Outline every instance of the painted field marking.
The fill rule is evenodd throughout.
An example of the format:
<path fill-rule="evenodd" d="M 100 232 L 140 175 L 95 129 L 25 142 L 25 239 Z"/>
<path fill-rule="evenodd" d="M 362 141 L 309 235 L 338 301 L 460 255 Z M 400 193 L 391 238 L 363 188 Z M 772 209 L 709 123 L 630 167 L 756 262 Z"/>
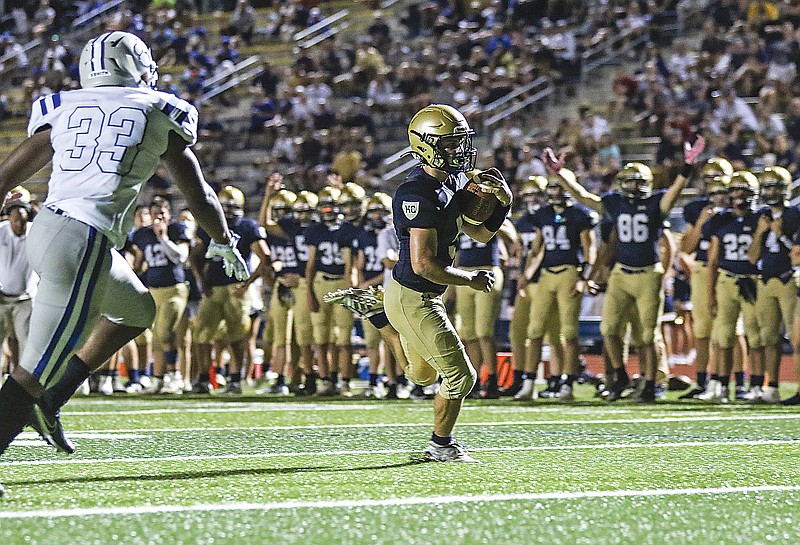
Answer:
<path fill-rule="evenodd" d="M 420 449 L 381 449 L 377 450 L 343 450 L 270 453 L 196 455 L 177 456 L 88 459 L 33 460 L 0 462 L 0 467 L 39 466 L 143 463 L 162 462 L 179 462 L 213 460 L 260 459 L 277 458 L 289 458 L 333 456 L 364 456 L 377 455 L 420 454 Z M 571 445 L 547 445 L 508 447 L 485 447 L 471 448 L 470 452 L 553 451 L 627 449 L 650 448 L 704 447 L 713 446 L 765 446 L 800 445 L 800 440 L 746 440 L 742 441 L 704 441 L 653 443 L 636 443 L 622 444 L 614 443 Z"/>
<path fill-rule="evenodd" d="M 150 505 L 115 507 L 106 507 L 0 512 L 0 519 L 24 519 L 57 517 L 64 518 L 96 516 L 133 515 L 172 513 L 235 511 L 263 511 L 305 509 L 344 509 L 378 507 L 390 507 L 424 505 L 438 505 L 519 501 L 568 500 L 599 498 L 618 498 L 744 494 L 770 492 L 800 492 L 800 485 L 766 485 L 723 488 L 702 488 L 590 491 L 501 494 L 465 495 L 379 499 L 311 501 L 292 501 L 268 503 L 231 503 L 201 504 L 184 506 L 170 505 Z"/>
<path fill-rule="evenodd" d="M 658 417 L 614 419 L 560 420 L 538 420 L 467 422 L 459 422 L 457 427 L 504 426 L 525 426 L 621 424 L 676 422 L 733 421 L 778 420 L 800 420 L 800 414 L 796 413 L 786 414 L 776 414 L 751 415 L 747 414 L 737 415 L 721 415 Z M 354 429 L 379 428 L 404 428 L 426 426 L 430 426 L 430 422 L 427 418 L 424 422 L 414 423 L 405 422 L 401 423 L 382 422 L 351 424 L 320 424 L 235 427 L 228 426 L 220 427 L 202 427 L 182 428 L 178 427 L 160 428 L 137 428 L 118 430 L 116 431 L 128 433 L 171 433 L 186 432 L 279 431 L 319 429 Z M 115 430 L 103 430 L 110 432 Z"/>

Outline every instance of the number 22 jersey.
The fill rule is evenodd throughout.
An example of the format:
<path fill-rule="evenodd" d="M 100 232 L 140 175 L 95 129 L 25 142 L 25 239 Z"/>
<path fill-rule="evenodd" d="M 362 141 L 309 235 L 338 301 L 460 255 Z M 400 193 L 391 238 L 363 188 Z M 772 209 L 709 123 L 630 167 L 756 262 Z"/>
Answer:
<path fill-rule="evenodd" d="M 135 202 L 142 186 L 152 175 L 167 147 L 170 132 L 175 132 L 190 145 L 196 142 L 198 111 L 190 104 L 169 94 L 145 88 L 100 87 L 56 93 L 37 99 L 33 104 L 28 130 L 29 135 L 51 127 L 50 141 L 54 152 L 46 206 L 57 207 L 76 219 L 96 228 L 106 235 L 117 248 L 121 248 L 132 225 Z"/>

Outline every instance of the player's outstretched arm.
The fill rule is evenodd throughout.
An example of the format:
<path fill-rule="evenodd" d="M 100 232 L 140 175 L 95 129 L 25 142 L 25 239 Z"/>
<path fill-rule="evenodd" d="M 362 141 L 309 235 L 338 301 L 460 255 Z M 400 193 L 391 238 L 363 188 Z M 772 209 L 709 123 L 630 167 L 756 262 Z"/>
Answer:
<path fill-rule="evenodd" d="M 52 159 L 53 151 L 50 141 L 50 129 L 46 129 L 35 134 L 21 142 L 0 165 L 0 206 L 6 195 L 12 188 L 25 181 L 45 166 Z"/>
<path fill-rule="evenodd" d="M 546 148 L 542 155 L 542 159 L 548 172 L 557 176 L 558 181 L 566 191 L 570 192 L 577 201 L 587 207 L 599 213 L 603 213 L 603 206 L 601 197 L 592 193 L 587 190 L 571 175 L 565 175 L 564 164 L 564 156 L 556 158 L 552 148 Z"/>
<path fill-rule="evenodd" d="M 217 197 L 210 186 L 205 181 L 198 160 L 192 151 L 187 147 L 184 139 L 175 133 L 171 131 L 167 150 L 161 158 L 177 185 L 184 195 L 188 205 L 199 224 L 216 242 L 225 243 L 230 242 L 231 236 L 222 208 Z"/>
<path fill-rule="evenodd" d="M 666 217 L 669 213 L 677 199 L 688 183 L 698 159 L 705 147 L 705 141 L 702 136 L 698 136 L 694 143 L 684 142 L 684 152 L 685 162 L 682 170 L 673 183 L 668 189 L 660 203 L 660 209 L 662 216 Z"/>

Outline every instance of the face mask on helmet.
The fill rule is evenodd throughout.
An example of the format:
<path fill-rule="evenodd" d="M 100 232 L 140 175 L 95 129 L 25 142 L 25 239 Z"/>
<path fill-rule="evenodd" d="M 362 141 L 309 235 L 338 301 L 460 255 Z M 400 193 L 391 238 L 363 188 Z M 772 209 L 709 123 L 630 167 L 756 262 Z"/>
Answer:
<path fill-rule="evenodd" d="M 352 201 L 342 205 L 342 210 L 344 217 L 347 221 L 352 223 L 356 222 L 360 220 L 362 216 L 362 210 L 360 202 L 352 202 Z"/>
<path fill-rule="evenodd" d="M 565 207 L 568 199 L 568 195 L 558 183 L 549 183 L 546 190 L 547 201 L 549 205 L 556 207 Z"/>
<path fill-rule="evenodd" d="M 388 216 L 389 214 L 387 210 L 382 208 L 373 208 L 368 210 L 366 216 L 366 223 L 368 228 L 376 230 L 383 229 L 388 224 Z"/>
<path fill-rule="evenodd" d="M 646 180 L 639 178 L 625 178 L 619 182 L 620 191 L 625 197 L 635 200 L 647 198 L 651 193 L 651 186 Z"/>
<path fill-rule="evenodd" d="M 340 215 L 340 209 L 338 204 L 332 201 L 320 201 L 319 206 L 319 210 L 320 216 L 324 222 L 334 222 L 338 220 Z"/>
<path fill-rule="evenodd" d="M 302 209 L 298 210 L 294 210 L 294 215 L 301 227 L 306 227 L 312 223 L 314 214 L 313 210 L 307 209 Z"/>
<path fill-rule="evenodd" d="M 242 218 L 244 215 L 244 210 L 238 204 L 233 201 L 221 201 L 222 208 L 225 216 L 227 220 Z"/>
<path fill-rule="evenodd" d="M 723 190 L 714 190 L 708 192 L 709 199 L 712 206 L 716 211 L 720 211 L 730 206 L 730 196 L 727 191 Z"/>
<path fill-rule="evenodd" d="M 770 206 L 778 206 L 783 204 L 786 198 L 786 189 L 784 185 L 777 183 L 768 183 L 763 185 L 761 191 L 761 198 L 764 203 Z"/>
<path fill-rule="evenodd" d="M 151 51 L 142 40 L 133 34 L 114 30 L 89 41 L 82 50 L 79 62 L 79 71 L 81 87 L 86 88 L 109 86 L 134 87 L 147 87 L 155 89 L 158 78 L 157 65 L 153 59 Z"/>
<path fill-rule="evenodd" d="M 289 216 L 293 213 L 291 207 L 282 204 L 280 205 L 276 205 L 272 207 L 272 217 L 276 220 L 278 220 Z"/>
<path fill-rule="evenodd" d="M 521 199 L 524 203 L 525 209 L 528 214 L 533 214 L 540 209 L 542 205 L 547 201 L 545 197 L 542 193 L 534 192 L 532 193 L 526 193 L 521 196 Z"/>
<path fill-rule="evenodd" d="M 754 192 L 748 189 L 740 188 L 734 188 L 729 195 L 731 206 L 734 210 L 741 211 L 751 210 L 754 207 L 756 196 Z"/>
<path fill-rule="evenodd" d="M 477 150 L 472 146 L 472 136 L 471 132 L 464 135 L 457 135 L 440 137 L 436 144 L 436 149 L 437 155 L 441 157 L 443 166 L 440 170 L 444 170 L 448 172 L 465 172 L 474 169 L 477 154 Z"/>

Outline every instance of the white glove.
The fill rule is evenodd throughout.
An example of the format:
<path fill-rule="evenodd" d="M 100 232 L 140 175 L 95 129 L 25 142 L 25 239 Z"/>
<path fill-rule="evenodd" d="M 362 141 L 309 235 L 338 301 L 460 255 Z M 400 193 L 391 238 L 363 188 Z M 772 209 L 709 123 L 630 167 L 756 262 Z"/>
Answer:
<path fill-rule="evenodd" d="M 228 277 L 234 277 L 239 281 L 244 281 L 248 279 L 250 275 L 246 262 L 236 247 L 240 236 L 232 233 L 229 243 L 217 243 L 212 239 L 204 256 L 208 259 L 218 256 L 222 258 L 224 271 Z"/>

